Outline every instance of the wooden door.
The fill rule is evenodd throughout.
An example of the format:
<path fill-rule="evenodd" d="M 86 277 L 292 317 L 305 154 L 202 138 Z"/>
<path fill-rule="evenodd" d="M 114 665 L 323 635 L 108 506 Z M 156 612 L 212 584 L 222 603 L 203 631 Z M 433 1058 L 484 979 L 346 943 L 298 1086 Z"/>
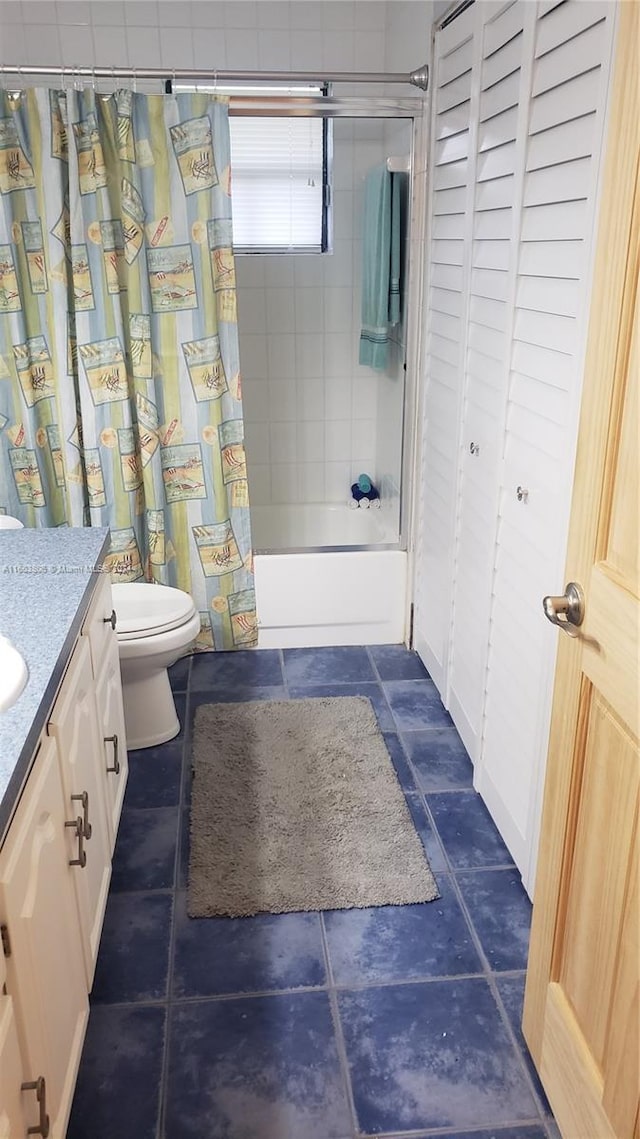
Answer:
<path fill-rule="evenodd" d="M 86 793 L 88 797 L 87 819 L 89 824 L 82 843 L 87 865 L 74 867 L 76 892 L 85 959 L 88 990 L 92 985 L 111 873 L 111 846 L 107 816 L 103 745 L 98 726 L 95 685 L 93 679 L 89 644 L 86 638 L 80 638 L 77 644 L 46 730 L 56 741 L 68 818 L 85 817 L 85 811 L 79 797 Z M 78 856 L 78 839 L 73 829 L 67 829 L 67 847 L 70 861 Z"/>
<path fill-rule="evenodd" d="M 640 6 L 635 3 L 620 4 L 620 25 L 590 324 L 584 392 L 566 577 L 585 587 L 585 620 L 575 640 L 561 631 L 540 854 L 524 1015 L 524 1031 L 564 1139 L 639 1139 L 640 906 L 638 888 L 639 829 L 638 806 L 640 776 L 638 685 L 640 586 L 638 441 L 640 204 L 637 46 L 640 41 Z"/>
<path fill-rule="evenodd" d="M 103 755 L 103 772 L 105 781 L 107 814 L 109 824 L 110 848 L 113 853 L 128 775 L 128 765 L 119 654 L 117 641 L 114 636 L 106 643 L 104 657 L 96 684 L 96 698 Z"/>
<path fill-rule="evenodd" d="M 66 811 L 54 741 L 44 739 L 0 856 L 0 921 L 7 926 L 11 947 L 10 956 L 6 958 L 7 990 L 14 1003 L 25 1079 L 32 1082 L 43 1076 L 46 1081 L 46 1106 L 50 1118 L 52 1139 L 64 1137 L 88 1018 L 88 1003 L 81 942 L 72 876 L 74 868 L 69 867 L 65 831 Z M 34 1095 L 25 1092 L 24 1109 L 32 1126 L 38 1121 Z"/>

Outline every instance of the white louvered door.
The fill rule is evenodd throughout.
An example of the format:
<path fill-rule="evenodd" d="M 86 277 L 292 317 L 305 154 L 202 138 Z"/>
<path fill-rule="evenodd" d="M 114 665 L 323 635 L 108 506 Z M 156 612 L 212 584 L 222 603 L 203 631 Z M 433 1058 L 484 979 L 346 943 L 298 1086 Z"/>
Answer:
<path fill-rule="evenodd" d="M 540 598 L 551 589 L 561 592 L 580 395 L 597 191 L 616 5 L 598 0 L 540 3 L 488 1 L 473 5 L 436 35 L 432 121 L 432 178 L 430 200 L 429 284 L 425 320 L 425 397 L 414 639 L 475 763 L 475 781 L 501 830 L 528 888 L 532 888 L 557 639 L 541 618 Z"/>

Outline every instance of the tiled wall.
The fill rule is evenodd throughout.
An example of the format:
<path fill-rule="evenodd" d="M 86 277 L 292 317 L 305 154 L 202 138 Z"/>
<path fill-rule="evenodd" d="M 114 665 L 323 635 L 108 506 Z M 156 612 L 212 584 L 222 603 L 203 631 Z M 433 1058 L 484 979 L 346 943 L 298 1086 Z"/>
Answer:
<path fill-rule="evenodd" d="M 342 501 L 348 496 L 350 483 L 364 469 L 377 478 L 399 469 L 400 436 L 388 430 L 390 411 L 399 407 L 399 384 L 393 387 L 357 364 L 360 303 L 360 205 L 364 172 L 385 157 L 384 122 L 369 121 L 335 122 L 334 251 L 332 256 L 238 258 L 240 332 L 248 457 L 253 502 Z M 30 64 L 154 66 L 251 69 L 412 70 L 427 59 L 431 4 L 426 0 L 257 0 L 158 0 L 21 0 L 0 0 L 0 62 Z M 376 422 L 379 391 L 384 402 L 384 424 Z M 139 81 L 138 90 L 161 90 L 159 84 Z M 393 91 L 411 96 L 417 93 L 408 86 Z M 380 87 L 368 87 L 359 92 L 380 95 Z M 351 84 L 342 90 L 351 94 L 357 90 Z"/>

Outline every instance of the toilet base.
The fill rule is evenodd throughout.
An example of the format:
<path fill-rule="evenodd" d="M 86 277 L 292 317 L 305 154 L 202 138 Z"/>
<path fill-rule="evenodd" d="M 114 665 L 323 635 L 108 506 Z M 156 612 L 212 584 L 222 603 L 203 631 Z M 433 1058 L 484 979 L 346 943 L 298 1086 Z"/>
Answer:
<path fill-rule="evenodd" d="M 123 667 L 123 694 L 126 734 L 128 750 L 136 750 L 158 746 L 176 737 L 180 731 L 180 725 L 166 668 L 142 675 L 127 675 L 126 663 Z"/>

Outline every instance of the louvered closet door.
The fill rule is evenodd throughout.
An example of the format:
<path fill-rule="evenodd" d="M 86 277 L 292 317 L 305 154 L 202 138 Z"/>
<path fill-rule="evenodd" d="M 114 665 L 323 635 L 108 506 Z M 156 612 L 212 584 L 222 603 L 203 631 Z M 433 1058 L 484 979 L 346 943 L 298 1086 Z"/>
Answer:
<path fill-rule="evenodd" d="M 430 234 L 426 254 L 430 266 L 426 329 L 426 412 L 423 425 L 421 491 L 418 526 L 419 570 L 416 582 L 414 643 L 441 692 L 446 683 L 450 637 L 455 523 L 454 519 L 462 388 L 462 368 L 466 315 L 465 280 L 468 270 L 467 218 L 469 205 L 469 162 L 474 13 L 471 8 L 438 36 L 438 49 L 435 63 L 431 155 Z"/>
<path fill-rule="evenodd" d="M 477 123 L 474 135 L 473 190 L 469 213 L 470 266 L 464 368 L 464 401 L 462 413 L 461 460 L 457 491 L 457 527 L 454 568 L 453 616 L 449 678 L 449 707 L 474 763 L 478 759 L 484 700 L 486 662 L 507 384 L 515 242 L 517 238 L 518 156 L 526 130 L 525 117 L 518 104 L 527 77 L 522 72 L 525 49 L 525 17 L 531 25 L 530 7 L 514 4 L 475 4 Z"/>
<path fill-rule="evenodd" d="M 546 592 L 562 591 L 589 297 L 593 232 L 612 41 L 614 4 L 568 0 L 560 4 L 540 4 L 536 13 L 521 200 L 506 421 L 487 668 L 484 737 L 477 783 L 504 835 L 530 889 L 533 883 L 543 777 L 547 749 L 557 637 L 541 616 L 540 599 Z M 519 501 L 517 486 L 529 493 Z"/>
<path fill-rule="evenodd" d="M 528 885 L 532 883 L 550 715 L 556 639 L 541 617 L 540 598 L 550 591 L 561 591 L 581 387 L 593 235 L 616 5 L 598 0 L 564 0 L 560 3 L 486 2 L 474 4 L 436 35 L 432 116 L 429 270 L 425 323 L 425 400 L 417 561 L 415 642 L 474 760 L 476 781 Z"/>

